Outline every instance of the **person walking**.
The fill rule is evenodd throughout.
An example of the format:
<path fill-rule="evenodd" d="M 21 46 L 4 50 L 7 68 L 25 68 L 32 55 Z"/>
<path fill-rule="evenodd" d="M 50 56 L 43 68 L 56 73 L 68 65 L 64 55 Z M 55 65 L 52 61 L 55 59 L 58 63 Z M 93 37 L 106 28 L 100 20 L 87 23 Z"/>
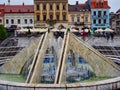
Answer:
<path fill-rule="evenodd" d="M 111 38 L 112 42 L 114 38 L 114 32 L 111 32 L 110 34 Z"/>
<path fill-rule="evenodd" d="M 110 33 L 108 32 L 106 32 L 107 43 L 109 41 L 110 37 Z"/>

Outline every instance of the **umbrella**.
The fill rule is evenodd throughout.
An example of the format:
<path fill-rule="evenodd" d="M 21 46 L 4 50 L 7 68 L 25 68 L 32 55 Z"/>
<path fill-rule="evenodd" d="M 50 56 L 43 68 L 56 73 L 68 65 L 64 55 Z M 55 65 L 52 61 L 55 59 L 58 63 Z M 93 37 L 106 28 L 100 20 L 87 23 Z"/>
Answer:
<path fill-rule="evenodd" d="M 103 31 L 108 32 L 113 32 L 115 31 L 109 28 L 108 28 Z"/>
<path fill-rule="evenodd" d="M 88 32 L 89 30 L 90 29 L 85 29 L 85 32 Z"/>
<path fill-rule="evenodd" d="M 105 30 L 101 29 L 99 29 L 94 32 L 103 32 Z"/>

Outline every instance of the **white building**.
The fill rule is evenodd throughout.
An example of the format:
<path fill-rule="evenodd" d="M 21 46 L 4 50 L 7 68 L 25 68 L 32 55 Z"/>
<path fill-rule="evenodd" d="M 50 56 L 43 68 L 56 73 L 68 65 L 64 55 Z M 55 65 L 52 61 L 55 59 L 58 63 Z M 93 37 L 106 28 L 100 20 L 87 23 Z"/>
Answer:
<path fill-rule="evenodd" d="M 24 5 L 6 5 L 5 8 L 4 23 L 5 27 L 10 27 L 12 25 L 17 25 L 17 27 L 25 28 L 28 27 L 34 27 L 34 6 L 32 5 L 26 5 L 22 4 Z"/>

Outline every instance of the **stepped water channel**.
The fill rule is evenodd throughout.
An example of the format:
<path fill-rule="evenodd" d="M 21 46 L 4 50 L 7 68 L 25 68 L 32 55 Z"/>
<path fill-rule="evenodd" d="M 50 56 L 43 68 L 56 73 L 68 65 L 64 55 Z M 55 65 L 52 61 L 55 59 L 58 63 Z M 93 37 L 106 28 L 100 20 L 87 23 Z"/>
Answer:
<path fill-rule="evenodd" d="M 78 83 L 82 84 L 83 83 L 94 82 L 98 81 L 111 79 L 118 78 L 120 75 L 120 69 L 118 65 L 113 62 L 113 61 L 106 57 L 89 45 L 83 41 L 71 32 L 61 31 L 52 31 L 50 32 L 46 32 L 37 39 L 32 44 L 25 48 L 19 53 L 9 61 L 4 64 L 0 67 L 0 80 L 4 81 L 6 82 L 2 85 L 9 85 L 7 84 L 11 82 L 13 83 L 17 83 L 17 84 L 19 88 L 19 83 L 23 85 L 23 89 L 21 90 L 24 90 L 24 86 L 24 85 L 28 85 L 25 88 L 31 88 L 33 87 L 29 85 L 33 85 L 34 90 L 38 90 L 34 88 L 38 86 L 35 85 L 40 85 L 38 88 L 41 88 L 41 85 L 47 85 L 52 88 L 56 88 L 55 87 L 55 85 L 63 84 L 62 88 L 64 88 L 64 85 L 68 84 L 73 84 L 73 86 Z M 0 86 L 3 90 L 5 90 L 5 87 Z M 59 90 L 60 86 L 56 86 Z M 47 86 L 42 87 L 47 89 Z M 12 83 L 13 87 L 15 86 Z M 2 84 L 1 82 L 0 85 Z M 67 87 L 66 85 L 65 88 Z M 92 89 L 95 90 L 97 89 Z"/>

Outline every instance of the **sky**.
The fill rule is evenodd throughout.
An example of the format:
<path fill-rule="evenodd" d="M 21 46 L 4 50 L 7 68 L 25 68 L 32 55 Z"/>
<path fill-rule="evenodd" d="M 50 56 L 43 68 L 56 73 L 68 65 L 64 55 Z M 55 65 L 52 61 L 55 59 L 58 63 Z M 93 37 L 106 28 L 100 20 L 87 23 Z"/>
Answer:
<path fill-rule="evenodd" d="M 108 0 L 109 4 L 110 8 L 111 7 L 110 11 L 112 12 L 116 12 L 119 8 L 120 10 L 120 5 L 119 7 L 120 3 L 120 0 Z M 22 4 L 24 2 L 27 6 L 27 4 L 31 4 L 32 5 L 34 0 L 10 0 L 11 2 L 11 4 Z M 0 4 L 5 4 L 3 3 L 8 4 L 7 1 L 9 0 L 0 0 Z M 68 0 L 69 2 L 69 4 L 75 4 L 76 0 L 72 0 Z M 80 2 L 78 3 L 83 3 L 87 0 L 77 0 L 78 1 Z"/>

